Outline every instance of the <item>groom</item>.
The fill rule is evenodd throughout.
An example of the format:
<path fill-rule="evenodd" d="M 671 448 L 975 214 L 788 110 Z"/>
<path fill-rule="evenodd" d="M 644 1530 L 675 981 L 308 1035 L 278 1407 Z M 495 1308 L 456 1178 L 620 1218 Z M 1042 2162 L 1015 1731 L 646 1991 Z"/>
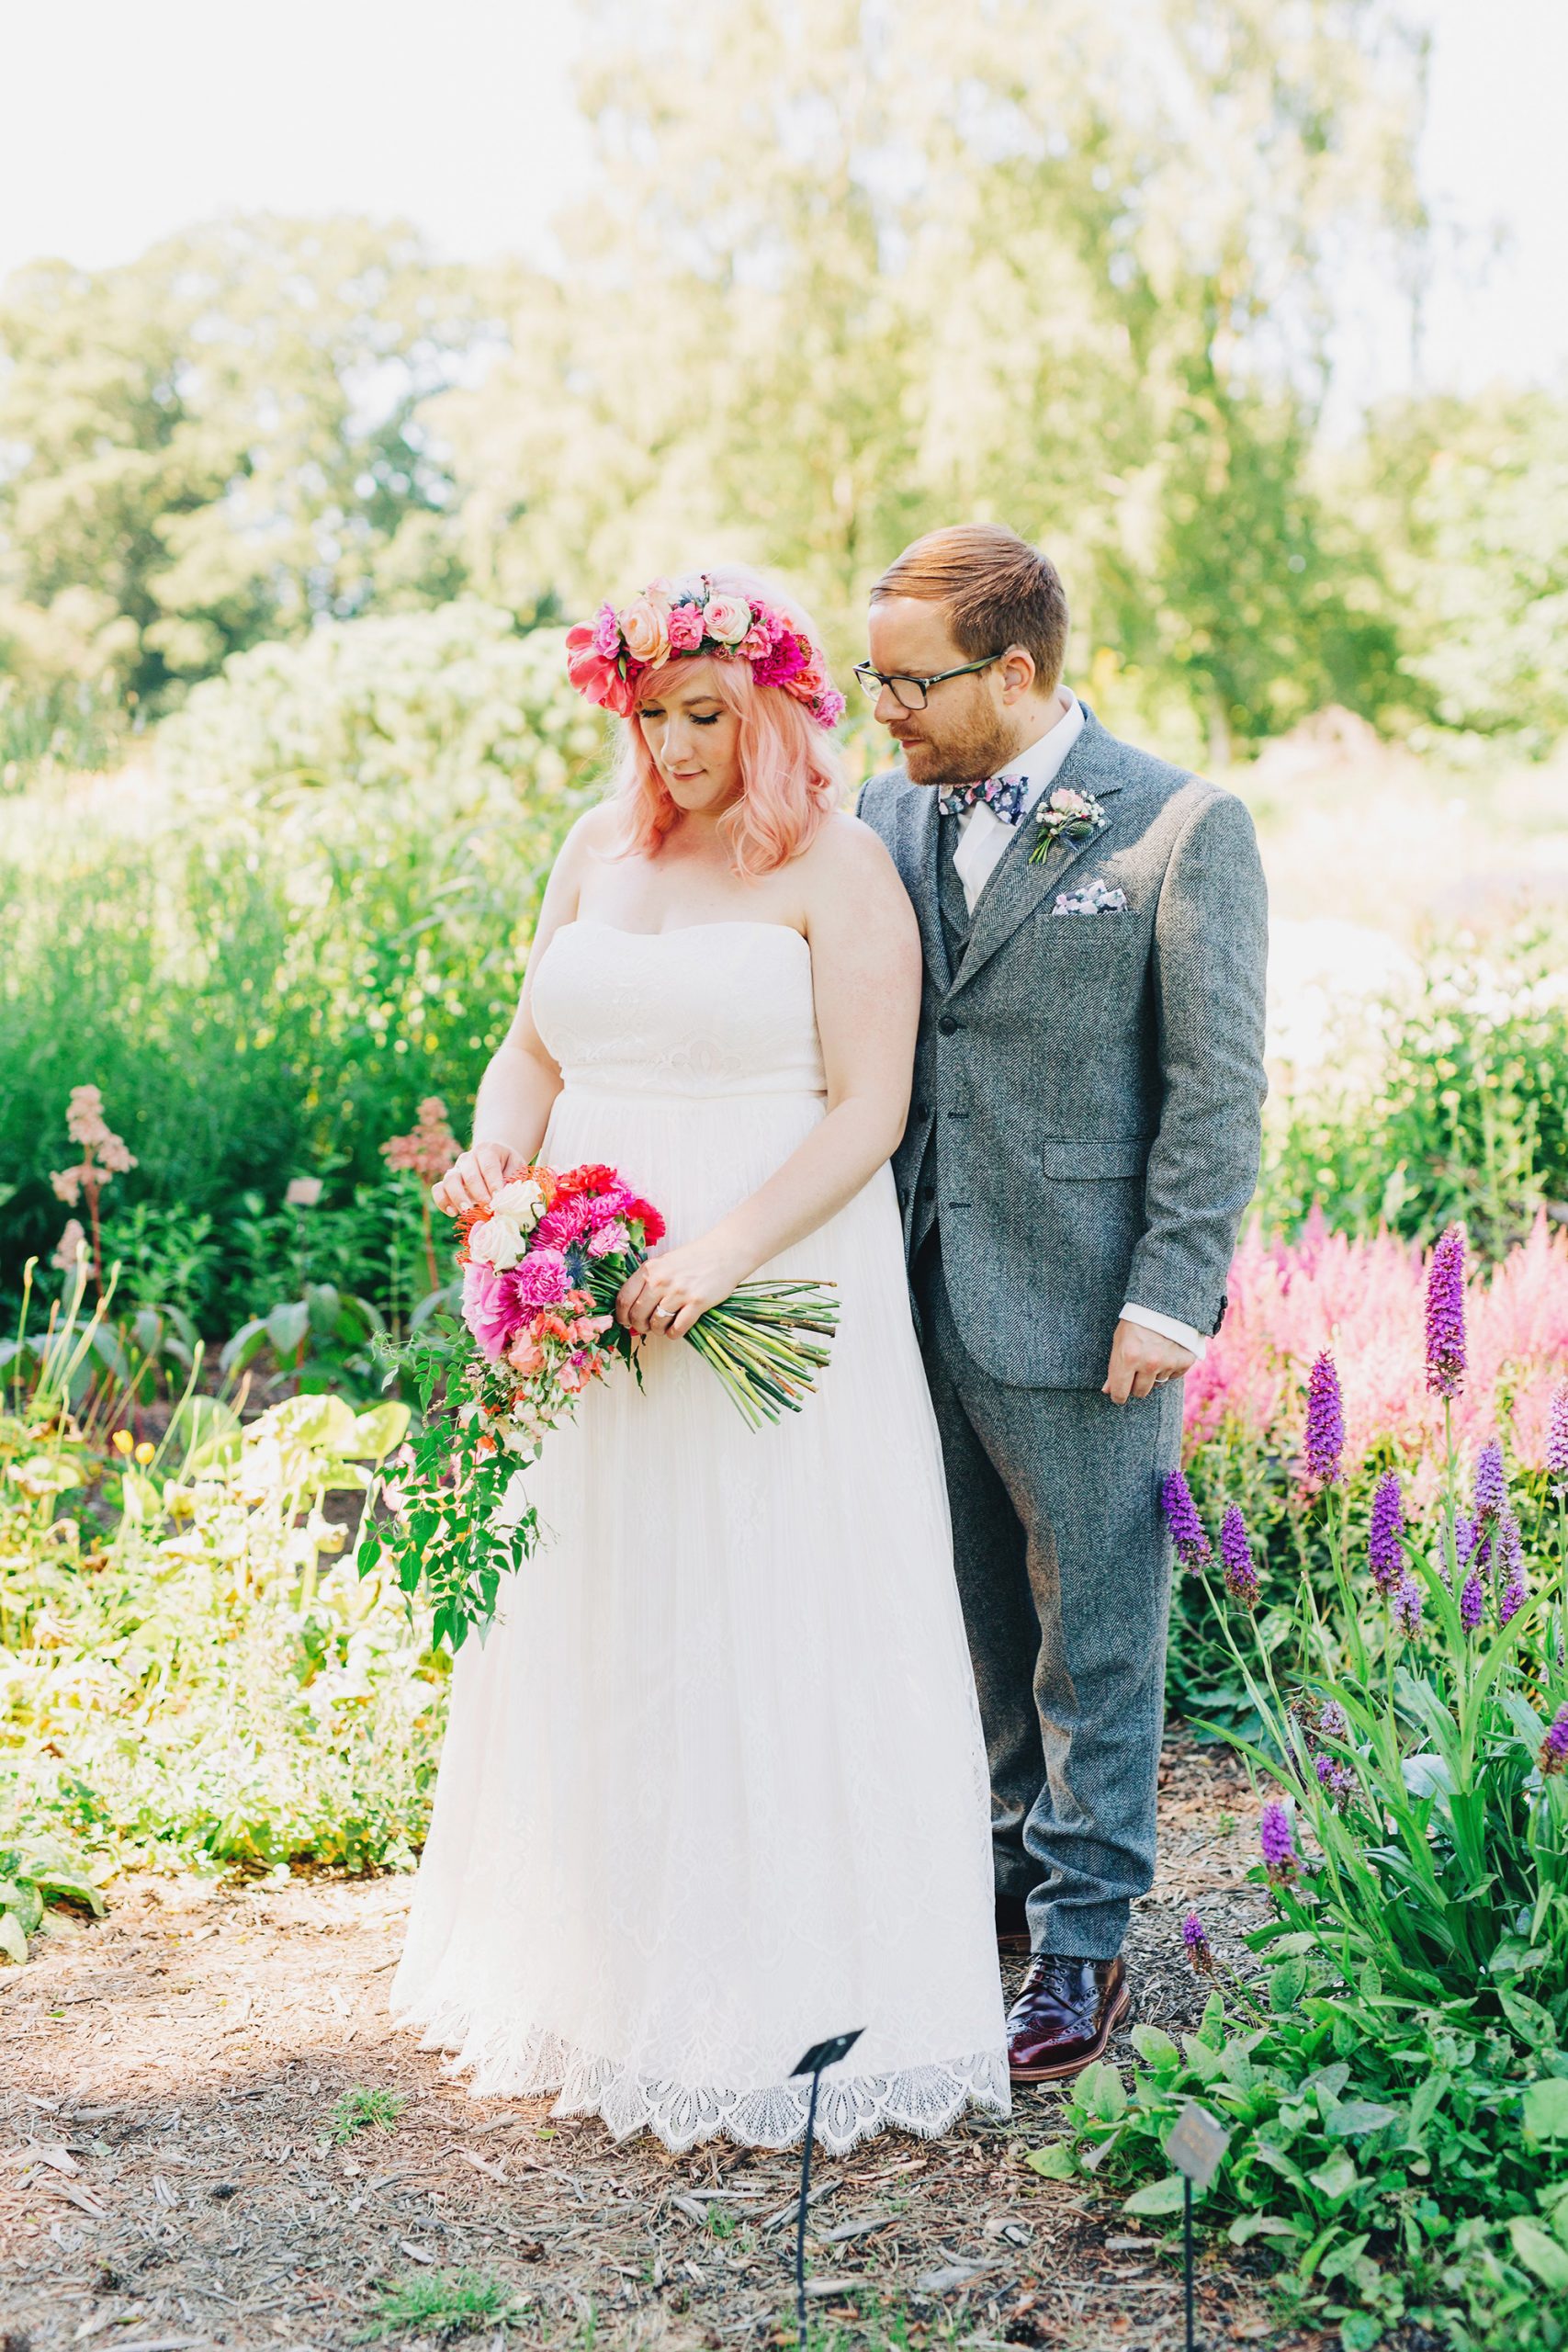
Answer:
<path fill-rule="evenodd" d="M 1260 1161 L 1267 904 L 1252 823 L 1240 799 L 1112 737 L 1060 682 L 1069 616 L 1052 562 L 1004 528 L 970 524 L 932 533 L 907 548 L 872 590 L 869 662 L 857 672 L 902 751 L 903 766 L 867 784 L 859 809 L 894 855 L 919 920 L 926 969 L 910 1116 L 895 1167 L 926 1365 L 943 1445 L 960 1587 L 989 1753 L 998 1939 L 1032 1954 L 1008 2027 L 1015 2081 L 1072 2075 L 1102 2052 L 1129 2003 L 1122 1950 L 1132 1899 L 1152 1884 L 1169 1570 L 1159 1483 L 1179 1458 L 1183 1378 L 1223 1317 L 1227 1265 Z"/>

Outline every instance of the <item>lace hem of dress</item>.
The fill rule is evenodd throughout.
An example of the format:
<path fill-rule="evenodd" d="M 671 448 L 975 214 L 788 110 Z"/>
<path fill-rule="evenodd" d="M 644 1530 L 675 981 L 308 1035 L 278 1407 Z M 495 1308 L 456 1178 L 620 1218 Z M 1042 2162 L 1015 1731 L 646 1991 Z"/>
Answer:
<path fill-rule="evenodd" d="M 741 2145 L 779 2151 L 804 2138 L 809 2102 L 809 2079 L 795 2079 L 761 2089 L 736 2090 L 647 2078 L 619 2062 L 592 2056 L 548 2030 L 479 2025 L 472 2016 L 449 2005 L 396 2014 L 396 2023 L 423 2031 L 421 2047 L 446 2052 L 446 2073 L 471 2075 L 468 2089 L 476 2097 L 558 2094 L 552 2112 L 560 2118 L 598 2114 L 616 2143 L 648 2129 L 674 2154 L 720 2136 Z M 969 2107 L 1006 2119 L 1011 2109 L 1006 2049 L 998 2047 L 949 2062 L 874 2075 L 845 2075 L 837 2070 L 822 2078 L 816 2120 L 816 2143 L 835 2157 L 889 2127 L 932 2140 L 945 2133 Z"/>

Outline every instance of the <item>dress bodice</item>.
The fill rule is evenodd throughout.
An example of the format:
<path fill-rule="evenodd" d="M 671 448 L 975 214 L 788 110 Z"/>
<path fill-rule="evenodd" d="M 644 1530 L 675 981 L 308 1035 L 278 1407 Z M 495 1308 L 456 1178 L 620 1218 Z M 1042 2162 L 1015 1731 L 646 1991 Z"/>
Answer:
<path fill-rule="evenodd" d="M 810 947 L 802 935 L 785 924 L 723 921 L 646 934 L 581 919 L 558 928 L 537 967 L 533 986 L 534 1020 L 570 1091 L 705 1097 L 825 1094 L 826 1081 L 815 1014 Z"/>

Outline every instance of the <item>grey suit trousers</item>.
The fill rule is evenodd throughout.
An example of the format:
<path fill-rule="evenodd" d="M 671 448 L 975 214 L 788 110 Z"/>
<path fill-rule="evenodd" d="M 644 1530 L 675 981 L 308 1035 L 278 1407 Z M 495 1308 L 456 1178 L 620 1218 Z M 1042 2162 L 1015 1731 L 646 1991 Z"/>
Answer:
<path fill-rule="evenodd" d="M 953 1526 L 955 1565 L 989 1756 L 997 1892 L 1026 1898 L 1032 1950 L 1095 1959 L 1113 1958 L 1123 1941 L 1131 1901 L 1152 1885 L 1171 1553 L 1157 1495 L 1162 1477 L 1179 1463 L 1183 1384 L 1177 1379 L 1120 1408 L 1100 1391 L 1004 1385 L 980 1368 L 958 1337 L 942 1274 L 939 1227 L 920 1252 L 914 1272 L 925 1364 L 941 1435 Z"/>

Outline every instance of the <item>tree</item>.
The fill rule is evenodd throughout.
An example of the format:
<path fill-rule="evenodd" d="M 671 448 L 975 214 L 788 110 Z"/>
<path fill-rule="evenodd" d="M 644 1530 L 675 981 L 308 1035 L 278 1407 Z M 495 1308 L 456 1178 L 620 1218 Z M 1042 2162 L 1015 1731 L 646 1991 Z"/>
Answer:
<path fill-rule="evenodd" d="M 1384 632 L 1356 607 L 1377 597 L 1376 565 L 1343 525 L 1331 560 L 1310 471 L 1333 268 L 1348 237 L 1382 237 L 1393 263 L 1420 232 L 1408 161 L 1418 112 L 1420 57 L 1382 0 L 1156 0 L 1113 14 L 1069 0 L 985 0 L 958 21 L 946 0 L 773 0 L 751 8 L 686 0 L 679 9 L 597 0 L 584 98 L 603 158 L 597 197 L 560 227 L 570 266 L 564 282 L 516 281 L 510 356 L 484 385 L 438 404 L 468 500 L 468 563 L 491 548 L 489 591 L 581 606 L 714 547 L 783 565 L 819 606 L 840 656 L 860 643 L 860 600 L 874 575 L 914 532 L 962 514 L 1001 516 L 1056 551 L 1076 601 L 1079 661 L 1099 646 L 1175 680 L 1224 727 L 1261 733 L 1324 687 L 1374 707 L 1393 662 Z"/>
<path fill-rule="evenodd" d="M 463 577 L 448 527 L 452 478 L 419 418 L 422 401 L 451 379 L 490 329 L 468 275 L 432 264 L 410 231 L 347 218 L 310 223 L 262 217 L 230 220 L 173 239 L 126 267 L 89 274 L 52 261 L 17 274 L 0 301 L 0 661 L 33 690 L 107 674 L 128 696 L 159 707 L 174 684 L 211 673 L 234 649 L 300 630 L 317 615 L 348 616 L 372 601 L 425 604 L 457 592 Z"/>

